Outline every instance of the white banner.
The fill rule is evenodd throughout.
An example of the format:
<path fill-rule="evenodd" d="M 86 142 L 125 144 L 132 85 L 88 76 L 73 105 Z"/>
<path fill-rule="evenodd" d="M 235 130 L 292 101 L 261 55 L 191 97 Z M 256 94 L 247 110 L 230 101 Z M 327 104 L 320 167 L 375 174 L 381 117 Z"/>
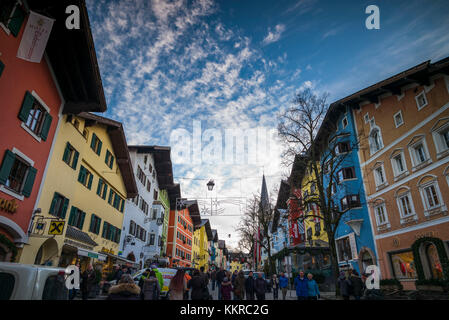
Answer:
<path fill-rule="evenodd" d="M 31 10 L 28 19 L 21 41 L 20 45 L 18 50 L 17 57 L 31 62 L 40 63 L 46 47 L 50 34 L 53 24 L 55 20 L 39 14 L 32 11 Z"/>

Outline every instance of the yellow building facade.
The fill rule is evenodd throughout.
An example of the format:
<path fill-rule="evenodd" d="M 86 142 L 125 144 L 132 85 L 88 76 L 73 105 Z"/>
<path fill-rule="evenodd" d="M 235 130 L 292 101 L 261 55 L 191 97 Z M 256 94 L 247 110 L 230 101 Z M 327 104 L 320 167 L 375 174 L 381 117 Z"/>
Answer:
<path fill-rule="evenodd" d="M 122 125 L 118 122 L 88 113 L 82 113 L 78 115 L 64 115 L 61 121 L 39 193 L 36 207 L 40 212 L 33 217 L 30 227 L 30 242 L 24 249 L 20 262 L 28 264 L 43 264 L 63 267 L 78 262 L 83 270 L 89 262 L 95 264 L 97 270 L 105 272 L 112 271 L 112 264 L 117 262 L 124 210 L 125 199 L 136 197 L 137 187 L 129 159 L 129 155 Z"/>
<path fill-rule="evenodd" d="M 209 242 L 212 238 L 212 234 L 209 221 L 208 219 L 202 219 L 200 225 L 196 227 L 196 229 L 194 232 L 194 240 L 192 248 L 192 261 L 195 268 L 199 268 L 204 267 L 206 272 L 209 268 L 209 261 L 210 257 L 209 252 Z"/>
<path fill-rule="evenodd" d="M 309 217 L 304 220 L 304 229 L 306 237 L 306 242 L 313 241 L 322 241 L 328 243 L 328 238 L 327 234 L 324 229 L 324 220 L 315 216 L 320 216 L 319 209 L 318 205 L 313 203 L 305 203 L 303 210 L 305 216 L 310 215 L 314 215 Z M 312 197 L 316 196 L 318 191 L 316 188 L 315 181 L 316 181 L 315 174 L 309 170 L 306 170 L 304 176 L 302 180 L 301 187 L 303 199 L 306 201 Z"/>

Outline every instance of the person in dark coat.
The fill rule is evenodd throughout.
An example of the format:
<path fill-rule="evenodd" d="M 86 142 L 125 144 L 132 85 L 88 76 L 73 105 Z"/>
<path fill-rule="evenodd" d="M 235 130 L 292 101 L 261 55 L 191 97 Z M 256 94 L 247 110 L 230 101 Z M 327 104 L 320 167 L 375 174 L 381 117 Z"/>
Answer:
<path fill-rule="evenodd" d="M 254 300 L 255 289 L 254 288 L 254 279 L 253 272 L 251 271 L 245 281 L 245 288 L 247 300 Z"/>
<path fill-rule="evenodd" d="M 158 300 L 160 294 L 161 288 L 155 272 L 154 271 L 150 271 L 148 277 L 144 278 L 142 288 L 142 294 L 143 300 Z"/>
<path fill-rule="evenodd" d="M 121 267 L 119 266 L 118 265 L 116 271 L 114 275 L 114 279 L 112 280 L 116 280 L 116 283 L 118 283 L 121 278 L 122 274 L 123 276 L 123 271 Z"/>
<path fill-rule="evenodd" d="M 231 300 L 231 293 L 233 289 L 231 281 L 226 277 L 225 277 L 221 285 L 221 289 L 222 299 L 225 300 Z"/>
<path fill-rule="evenodd" d="M 226 276 L 225 273 L 224 269 L 221 266 L 220 269 L 217 273 L 216 276 L 216 282 L 218 290 L 218 300 L 221 300 L 221 284 Z"/>
<path fill-rule="evenodd" d="M 89 264 L 86 270 L 82 273 L 81 278 L 82 279 L 81 286 L 82 300 L 87 300 L 92 287 L 96 282 L 96 274 L 93 268 L 92 264 Z"/>
<path fill-rule="evenodd" d="M 337 282 L 337 285 L 340 291 L 340 295 L 342 296 L 344 300 L 349 300 L 350 292 L 350 282 L 346 277 L 345 273 L 343 272 L 341 272 Z"/>
<path fill-rule="evenodd" d="M 201 275 L 199 271 L 195 270 L 193 273 L 192 279 L 190 279 L 187 285 L 187 289 L 191 289 L 191 295 L 190 293 L 191 300 L 205 300 L 204 291 L 206 287 L 206 282 L 203 275 Z"/>
<path fill-rule="evenodd" d="M 240 271 L 234 281 L 234 300 L 244 300 L 245 286 L 245 279 L 244 275 L 242 271 Z"/>
<path fill-rule="evenodd" d="M 214 292 L 215 288 L 216 282 L 216 277 L 217 273 L 215 269 L 213 270 L 212 271 L 210 275 L 210 277 L 212 285 L 212 289 Z"/>
<path fill-rule="evenodd" d="M 150 274 L 151 270 L 152 269 L 147 268 L 142 274 L 139 280 L 138 286 L 142 289 L 141 290 L 143 289 L 144 280 L 148 278 Z"/>
<path fill-rule="evenodd" d="M 279 284 L 279 279 L 278 279 L 276 274 L 273 274 L 271 281 L 271 285 L 273 292 L 273 298 L 274 300 L 278 300 Z"/>
<path fill-rule="evenodd" d="M 294 284 L 296 291 L 297 299 L 300 300 L 307 300 L 309 295 L 308 292 L 308 280 L 305 276 L 304 272 L 300 271 L 299 275 L 295 278 L 294 283 Z"/>
<path fill-rule="evenodd" d="M 265 279 L 263 279 L 262 274 L 263 273 L 258 273 L 258 276 L 254 283 L 255 295 L 256 293 L 257 300 L 265 300 L 265 296 L 267 289 L 267 285 Z"/>
<path fill-rule="evenodd" d="M 363 295 L 364 288 L 364 284 L 363 281 L 356 270 L 352 270 L 352 273 L 350 277 L 349 278 L 350 281 L 352 286 L 352 295 L 354 296 L 355 300 L 360 300 L 360 299 Z"/>
<path fill-rule="evenodd" d="M 123 274 L 118 284 L 110 288 L 107 300 L 139 300 L 141 299 L 140 295 L 141 291 L 140 287 L 134 283 L 132 276 L 128 274 Z"/>

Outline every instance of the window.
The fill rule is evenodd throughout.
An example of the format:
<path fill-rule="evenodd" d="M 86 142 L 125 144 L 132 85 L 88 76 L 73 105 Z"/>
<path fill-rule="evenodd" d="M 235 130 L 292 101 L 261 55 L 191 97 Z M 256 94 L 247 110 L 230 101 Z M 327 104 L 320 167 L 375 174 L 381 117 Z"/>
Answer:
<path fill-rule="evenodd" d="M 317 222 L 316 224 L 315 222 L 315 236 L 319 236 L 321 231 L 321 223 Z"/>
<path fill-rule="evenodd" d="M 89 132 L 88 129 L 84 128 L 82 134 L 85 140 L 88 140 L 88 136 Z"/>
<path fill-rule="evenodd" d="M 118 243 L 120 242 L 120 238 L 121 230 L 112 225 L 105 221 L 104 220 L 102 235 L 102 237 L 113 242 Z"/>
<path fill-rule="evenodd" d="M 144 198 L 141 198 L 140 206 L 139 206 L 141 210 L 146 214 L 144 215 L 148 215 L 149 210 L 149 206 L 147 202 L 142 199 Z"/>
<path fill-rule="evenodd" d="M 337 143 L 336 147 L 335 148 L 335 152 L 336 154 L 340 154 L 347 153 L 351 151 L 351 147 L 349 142 L 345 141 L 347 142 L 341 142 Z"/>
<path fill-rule="evenodd" d="M 97 136 L 94 132 L 92 135 L 91 145 L 90 146 L 93 151 L 98 155 L 100 155 L 101 154 L 102 142 Z"/>
<path fill-rule="evenodd" d="M 43 106 L 34 99 L 34 102 L 29 112 L 28 117 L 25 123 L 26 126 L 34 133 L 38 136 L 40 136 L 40 135 L 43 125 L 44 120 L 46 116 L 46 111 Z"/>
<path fill-rule="evenodd" d="M 426 201 L 426 204 L 429 209 L 432 209 L 439 206 L 440 205 L 440 201 L 438 196 L 434 185 L 431 185 L 423 188 Z"/>
<path fill-rule="evenodd" d="M 424 91 L 423 91 L 415 97 L 416 102 L 417 104 L 418 110 L 420 110 L 425 107 L 428 103 L 426 96 Z"/>
<path fill-rule="evenodd" d="M 155 234 L 151 233 L 150 236 L 149 241 L 149 245 L 154 245 L 155 243 Z"/>
<path fill-rule="evenodd" d="M 17 37 L 21 29 L 21 27 L 25 18 L 26 14 L 22 6 L 17 1 L 13 0 L 7 0 L 1 2 L 0 7 L 0 23 L 4 25 L 11 33 L 15 37 Z"/>
<path fill-rule="evenodd" d="M 67 164 L 73 169 L 76 170 L 76 168 L 79 156 L 79 152 L 68 142 L 67 141 L 63 156 L 63 161 Z"/>
<path fill-rule="evenodd" d="M 338 174 L 338 180 L 339 182 L 350 179 L 354 179 L 356 178 L 355 174 L 355 170 L 354 167 L 347 167 L 349 168 L 344 168 L 339 171 Z"/>
<path fill-rule="evenodd" d="M 12 274 L 4 272 L 0 272 L 0 300 L 9 300 L 14 290 L 15 284 L 15 278 Z"/>
<path fill-rule="evenodd" d="M 108 150 L 107 150 L 105 158 L 105 162 L 108 166 L 111 170 L 112 169 L 114 161 L 114 157 L 110 151 Z"/>
<path fill-rule="evenodd" d="M 410 146 L 409 145 L 409 150 L 413 166 L 412 170 L 416 170 L 430 161 L 430 158 L 427 150 L 427 146 L 424 138 L 421 138 L 415 143 Z"/>
<path fill-rule="evenodd" d="M 154 208 L 152 210 L 152 219 L 155 220 L 157 219 L 157 216 L 158 210 Z"/>
<path fill-rule="evenodd" d="M 402 111 L 400 111 L 393 115 L 395 125 L 396 127 L 397 128 L 403 124 L 404 123 L 402 113 Z"/>
<path fill-rule="evenodd" d="M 81 210 L 73 206 L 72 206 L 68 222 L 69 225 L 77 228 L 80 230 L 82 230 L 84 223 L 86 213 L 82 211 Z"/>
<path fill-rule="evenodd" d="M 65 285 L 65 280 L 63 275 L 57 274 L 59 275 L 53 275 L 48 277 L 46 280 L 42 294 L 42 300 L 67 300 L 68 298 L 68 290 Z"/>
<path fill-rule="evenodd" d="M 137 177 L 140 182 L 145 186 L 146 184 L 146 178 L 145 174 L 142 169 L 141 169 L 139 165 L 137 171 Z"/>
<path fill-rule="evenodd" d="M 343 210 L 360 207 L 361 206 L 360 201 L 359 195 L 347 195 L 341 199 L 341 203 L 342 209 Z"/>
<path fill-rule="evenodd" d="M 129 230 L 129 234 L 134 235 L 135 237 L 136 233 L 136 224 L 132 219 L 130 222 Z"/>
<path fill-rule="evenodd" d="M 395 178 L 396 177 L 404 173 L 405 173 L 406 169 L 405 163 L 403 155 L 403 152 L 393 156 L 391 159 L 392 166 L 394 174 Z"/>
<path fill-rule="evenodd" d="M 147 191 L 150 192 L 151 192 L 151 183 L 149 179 L 147 182 Z"/>
<path fill-rule="evenodd" d="M 408 251 L 409 250 L 398 253 L 389 253 L 390 257 L 390 260 L 395 278 L 400 279 L 417 279 L 417 274 L 415 268 L 415 264 L 412 250 Z"/>
<path fill-rule="evenodd" d="M 364 115 L 364 123 L 367 124 L 368 124 L 369 120 L 370 122 L 369 115 L 368 113 Z"/>
<path fill-rule="evenodd" d="M 336 240 L 337 248 L 337 253 L 339 262 L 343 261 L 347 261 L 352 259 L 352 254 L 349 236 L 344 238 Z"/>
<path fill-rule="evenodd" d="M 430 182 L 420 183 L 419 185 L 420 193 L 423 201 L 425 212 L 423 213 L 427 216 L 433 213 L 437 213 L 442 210 L 434 211 L 436 209 L 442 208 L 444 211 L 447 210 L 445 205 L 444 205 L 440 190 L 437 182 L 436 177 L 432 176 L 432 180 Z"/>
<path fill-rule="evenodd" d="M 347 126 L 348 125 L 348 121 L 347 117 L 344 117 L 342 121 L 342 127 L 344 130 Z"/>
<path fill-rule="evenodd" d="M 376 187 L 380 187 L 385 185 L 386 183 L 386 182 L 383 165 L 376 167 L 374 170 L 375 179 Z"/>
<path fill-rule="evenodd" d="M 14 193 L 30 197 L 36 175 L 37 173 L 37 169 L 33 168 L 29 163 L 13 152 L 9 150 L 6 150 L 2 164 L 0 168 L 0 184 L 4 184 L 7 189 L 12 190 Z"/>
<path fill-rule="evenodd" d="M 94 214 L 91 215 L 91 220 L 90 224 L 89 231 L 98 235 L 100 230 L 101 222 L 101 218 L 100 218 Z"/>
<path fill-rule="evenodd" d="M 378 228 L 380 225 L 381 227 L 389 223 L 388 218 L 386 210 L 385 203 L 381 203 L 381 204 L 375 206 L 374 208 L 375 216 Z"/>
<path fill-rule="evenodd" d="M 405 223 L 410 222 L 410 219 L 416 219 L 416 216 L 410 191 L 408 190 L 396 196 L 397 198 L 397 203 L 399 210 L 401 219 L 401 223 Z"/>
<path fill-rule="evenodd" d="M 436 147 L 437 155 L 437 157 L 440 157 L 446 155 L 449 150 L 449 122 L 446 123 L 446 124 L 442 126 L 437 129 L 433 130 L 432 135 L 433 135 L 434 143 Z"/>
<path fill-rule="evenodd" d="M 380 134 L 380 130 L 377 128 L 372 130 L 369 137 L 369 142 L 370 144 L 371 154 L 377 153 L 376 152 L 383 148 L 383 144 L 382 139 Z"/>
<path fill-rule="evenodd" d="M 99 178 L 99 182 L 97 188 L 97 192 L 96 192 L 98 196 L 100 196 L 104 201 L 106 198 L 108 186 L 103 180 L 104 179 Z"/>
<path fill-rule="evenodd" d="M 61 218 L 61 219 L 65 219 L 67 210 L 68 209 L 69 199 L 66 198 L 60 194 L 56 192 L 55 191 L 53 199 L 50 206 L 49 213 L 54 216 Z"/>
<path fill-rule="evenodd" d="M 81 165 L 79 174 L 78 178 L 78 182 L 79 182 L 83 185 L 89 189 L 91 189 L 93 178 L 93 174 L 83 166 Z"/>

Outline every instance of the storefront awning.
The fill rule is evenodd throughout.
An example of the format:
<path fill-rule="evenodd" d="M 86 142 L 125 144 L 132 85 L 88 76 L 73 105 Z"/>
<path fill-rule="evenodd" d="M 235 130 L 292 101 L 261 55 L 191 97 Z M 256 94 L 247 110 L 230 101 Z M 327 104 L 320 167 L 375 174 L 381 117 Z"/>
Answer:
<path fill-rule="evenodd" d="M 89 250 L 81 248 L 78 248 L 78 255 L 83 256 L 84 256 L 100 260 L 101 261 L 105 261 L 106 259 L 106 255 L 101 253 L 96 252 Z"/>

